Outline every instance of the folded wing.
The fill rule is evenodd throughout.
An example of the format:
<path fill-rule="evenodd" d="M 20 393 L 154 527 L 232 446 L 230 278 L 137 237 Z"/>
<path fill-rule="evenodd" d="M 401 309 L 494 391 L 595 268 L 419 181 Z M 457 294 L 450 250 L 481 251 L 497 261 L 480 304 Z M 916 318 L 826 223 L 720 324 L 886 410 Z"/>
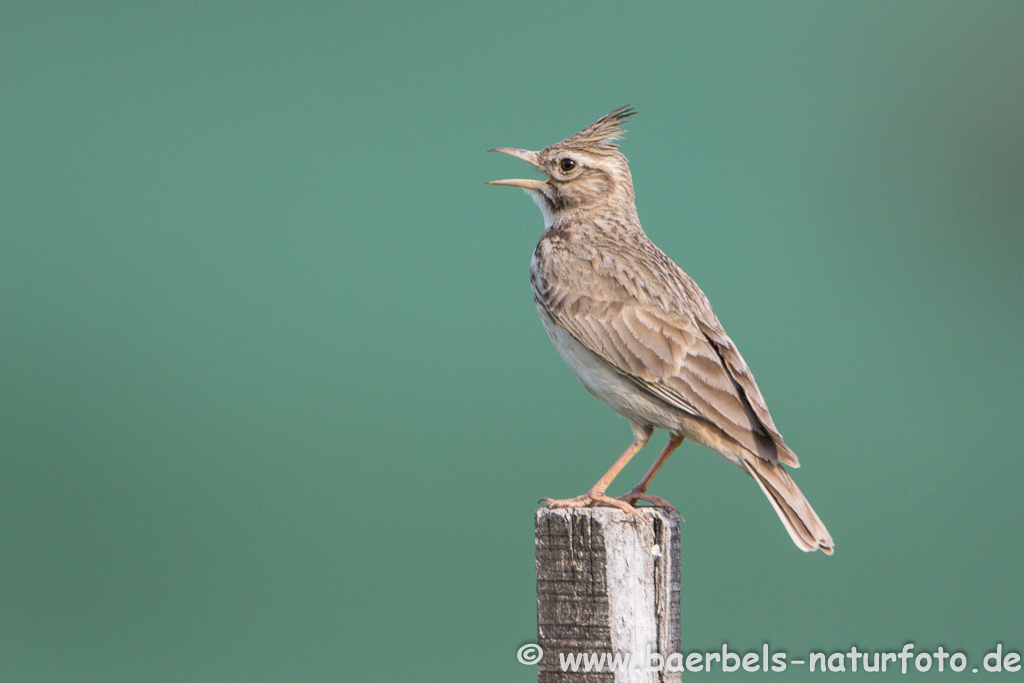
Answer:
<path fill-rule="evenodd" d="M 547 308 L 555 320 L 582 344 L 607 362 L 613 369 L 626 376 L 640 388 L 670 405 L 709 422 L 760 458 L 773 464 L 779 461 L 798 468 L 798 459 L 785 444 L 773 423 L 752 375 L 736 348 L 716 320 L 699 320 L 689 313 L 676 314 L 619 301 L 604 301 L 579 296 L 562 298 L 558 305 Z"/>

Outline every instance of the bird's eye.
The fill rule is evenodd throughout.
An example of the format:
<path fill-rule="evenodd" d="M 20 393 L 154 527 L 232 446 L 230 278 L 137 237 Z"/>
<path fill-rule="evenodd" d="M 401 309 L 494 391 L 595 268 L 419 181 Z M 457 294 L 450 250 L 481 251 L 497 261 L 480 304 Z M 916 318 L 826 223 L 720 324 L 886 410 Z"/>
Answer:
<path fill-rule="evenodd" d="M 560 168 L 563 172 L 567 173 L 571 171 L 576 168 L 577 164 L 573 159 L 569 158 L 562 158 L 559 163 Z"/>

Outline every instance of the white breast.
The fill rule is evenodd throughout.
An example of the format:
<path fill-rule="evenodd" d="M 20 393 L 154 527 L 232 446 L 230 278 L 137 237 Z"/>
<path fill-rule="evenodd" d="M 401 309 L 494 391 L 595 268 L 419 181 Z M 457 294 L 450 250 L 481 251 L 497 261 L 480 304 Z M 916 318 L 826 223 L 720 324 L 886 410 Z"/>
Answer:
<path fill-rule="evenodd" d="M 538 312 L 549 337 L 561 356 L 589 392 L 624 417 L 639 424 L 678 432 L 681 425 L 680 412 L 640 390 L 626 377 L 616 371 L 595 354 L 585 347 L 554 321 L 539 304 Z"/>

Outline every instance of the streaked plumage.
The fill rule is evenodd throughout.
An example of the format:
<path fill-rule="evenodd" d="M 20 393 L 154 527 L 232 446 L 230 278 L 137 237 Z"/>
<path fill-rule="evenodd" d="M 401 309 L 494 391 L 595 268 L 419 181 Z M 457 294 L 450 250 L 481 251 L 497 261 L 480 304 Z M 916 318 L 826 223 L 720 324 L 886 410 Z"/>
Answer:
<path fill-rule="evenodd" d="M 622 133 L 621 122 L 635 111 L 621 107 L 574 135 L 539 152 L 502 148 L 496 150 L 527 160 L 548 174 L 547 180 L 504 180 L 491 183 L 525 188 L 544 214 L 545 230 L 531 261 L 531 283 L 540 318 L 553 343 L 588 391 L 630 420 L 635 441 L 590 492 L 574 499 L 545 501 L 552 507 L 611 505 L 635 513 L 632 504 L 641 499 L 665 505 L 666 501 L 645 493 L 652 477 L 683 438 L 708 446 L 756 479 L 798 547 L 806 551 L 820 549 L 831 555 L 834 542 L 783 466 L 799 467 L 799 462 L 778 431 L 750 371 L 696 283 L 647 238 L 639 224 L 627 161 L 613 143 Z M 643 480 L 630 493 L 618 499 L 607 497 L 604 490 L 630 458 L 647 442 L 654 427 L 671 433 L 670 442 Z"/>

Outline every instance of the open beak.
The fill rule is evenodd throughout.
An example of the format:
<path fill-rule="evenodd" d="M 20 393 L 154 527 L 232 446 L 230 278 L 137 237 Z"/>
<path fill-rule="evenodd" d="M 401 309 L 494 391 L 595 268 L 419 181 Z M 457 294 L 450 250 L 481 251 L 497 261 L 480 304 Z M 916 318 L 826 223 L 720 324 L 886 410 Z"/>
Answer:
<path fill-rule="evenodd" d="M 521 179 L 510 179 L 490 181 L 485 184 L 492 185 L 520 187 L 529 190 L 535 190 L 547 182 L 547 177 L 545 180 Z M 496 148 L 487 151 L 504 153 L 526 161 L 539 169 L 541 168 L 538 162 L 538 152 L 512 148 Z"/>

